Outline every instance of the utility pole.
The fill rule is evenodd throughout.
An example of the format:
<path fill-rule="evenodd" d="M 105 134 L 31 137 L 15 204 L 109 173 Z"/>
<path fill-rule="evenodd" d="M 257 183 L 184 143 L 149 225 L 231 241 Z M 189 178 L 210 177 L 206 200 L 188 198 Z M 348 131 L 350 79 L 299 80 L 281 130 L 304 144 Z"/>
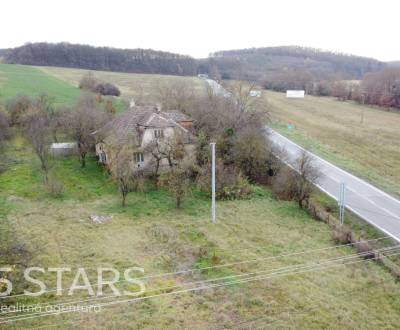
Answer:
<path fill-rule="evenodd" d="M 345 200 L 346 184 L 343 182 L 340 183 L 339 201 L 338 199 L 339 209 L 339 213 L 340 223 L 342 226 L 344 222 L 345 206 Z"/>
<path fill-rule="evenodd" d="M 211 182 L 212 186 L 212 204 L 211 208 L 212 218 L 212 223 L 215 223 L 216 221 L 216 204 L 215 200 L 216 196 L 215 184 L 216 184 L 215 176 L 216 172 L 215 167 L 216 166 L 215 161 L 215 143 L 210 143 L 211 147 L 212 157 L 212 178 Z"/>

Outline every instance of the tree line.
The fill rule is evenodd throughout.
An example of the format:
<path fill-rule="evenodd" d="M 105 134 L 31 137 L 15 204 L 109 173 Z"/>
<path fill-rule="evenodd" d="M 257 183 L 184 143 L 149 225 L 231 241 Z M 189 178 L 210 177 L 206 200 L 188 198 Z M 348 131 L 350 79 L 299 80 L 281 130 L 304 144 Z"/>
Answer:
<path fill-rule="evenodd" d="M 345 101 L 350 100 L 365 104 L 375 105 L 385 107 L 400 108 L 400 68 L 390 67 L 378 72 L 368 73 L 359 81 L 340 81 L 324 82 L 324 87 L 316 89 L 315 94 L 320 95 L 327 95 L 335 97 L 339 100 Z M 322 90 L 324 94 L 320 94 Z"/>
<path fill-rule="evenodd" d="M 67 67 L 109 71 L 141 73 L 167 74 L 176 75 L 195 75 L 197 72 L 197 67 L 196 60 L 188 56 L 148 49 L 121 49 L 106 47 L 95 47 L 91 46 L 65 43 L 29 43 L 19 47 L 7 50 L 3 55 L 5 63 L 46 66 Z"/>
<path fill-rule="evenodd" d="M 360 79 L 365 73 L 381 70 L 386 64 L 374 59 L 332 52 L 312 48 L 293 46 L 276 47 L 255 48 L 236 50 L 221 51 L 210 54 L 209 63 L 217 67 L 223 79 L 234 79 L 239 74 L 243 79 L 258 80 L 266 80 L 272 83 L 276 79 L 282 80 L 285 75 L 292 75 L 291 71 L 305 72 L 317 81 L 333 77 L 337 80 L 340 79 Z"/>

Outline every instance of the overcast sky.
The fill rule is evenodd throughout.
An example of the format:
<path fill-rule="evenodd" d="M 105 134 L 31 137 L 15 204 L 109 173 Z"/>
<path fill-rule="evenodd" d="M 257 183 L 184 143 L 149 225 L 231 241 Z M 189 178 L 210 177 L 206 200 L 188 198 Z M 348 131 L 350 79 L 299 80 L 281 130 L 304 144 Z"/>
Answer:
<path fill-rule="evenodd" d="M 66 42 L 126 48 L 149 48 L 180 53 L 204 58 L 211 52 L 220 50 L 285 45 L 301 45 L 372 57 L 382 60 L 400 60 L 399 32 L 400 28 L 400 0 L 277 0 L 273 1 L 263 0 L 106 0 L 2 0 L 0 4 L 0 48 L 14 47 L 29 42 L 45 41 L 50 42 Z"/>

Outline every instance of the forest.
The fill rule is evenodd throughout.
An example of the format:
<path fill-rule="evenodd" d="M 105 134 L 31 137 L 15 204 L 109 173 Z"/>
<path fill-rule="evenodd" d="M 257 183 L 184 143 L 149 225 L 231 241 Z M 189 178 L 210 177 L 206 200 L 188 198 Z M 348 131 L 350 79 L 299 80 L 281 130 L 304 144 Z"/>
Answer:
<path fill-rule="evenodd" d="M 195 59 L 188 56 L 148 49 L 121 49 L 106 47 L 95 47 L 91 46 L 65 43 L 29 43 L 19 47 L 7 50 L 3 55 L 3 62 L 10 64 L 19 64 L 45 66 L 69 67 L 96 70 L 123 72 L 163 74 L 178 75 L 195 75 L 197 66 Z"/>

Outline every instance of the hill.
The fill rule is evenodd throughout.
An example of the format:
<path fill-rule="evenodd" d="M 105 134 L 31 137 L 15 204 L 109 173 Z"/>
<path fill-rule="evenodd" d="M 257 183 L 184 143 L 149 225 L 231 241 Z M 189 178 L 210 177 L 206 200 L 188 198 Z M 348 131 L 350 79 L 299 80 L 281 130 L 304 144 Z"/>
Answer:
<path fill-rule="evenodd" d="M 105 47 L 95 47 L 91 46 L 65 43 L 29 43 L 20 47 L 14 48 L 5 52 L 3 62 L 10 64 L 17 64 L 47 66 L 79 68 L 95 70 L 140 73 L 148 73 L 178 75 L 192 75 L 196 74 L 197 66 L 195 59 L 188 56 L 146 49 L 121 49 Z"/>
<path fill-rule="evenodd" d="M 55 98 L 56 105 L 72 105 L 81 94 L 81 90 L 78 88 L 79 82 L 83 75 L 87 73 L 88 70 L 68 68 L 34 66 L 7 64 L 0 64 L 0 103 L 5 103 L 10 99 L 19 94 L 25 94 L 34 97 L 38 96 L 44 93 Z M 121 90 L 121 97 L 115 99 L 116 105 L 118 110 L 122 109 L 122 100 L 129 100 L 133 97 L 137 101 L 144 99 L 149 102 L 157 102 L 159 95 L 159 87 L 170 85 L 171 86 L 180 86 L 185 85 L 188 89 L 193 90 L 197 93 L 201 93 L 205 91 L 204 83 L 199 78 L 168 75 L 144 74 L 127 73 L 103 71 L 96 71 L 95 76 L 100 79 L 115 84 Z"/>
<path fill-rule="evenodd" d="M 310 80 L 340 79 L 357 80 L 361 78 L 365 73 L 381 70 L 385 65 L 384 63 L 374 59 L 325 51 L 313 48 L 308 48 L 296 46 L 283 46 L 281 47 L 251 48 L 247 49 L 219 51 L 211 54 L 208 60 L 211 68 L 216 66 L 223 79 L 232 79 L 239 74 L 242 78 L 253 79 L 269 79 L 281 75 L 286 72 L 294 70 L 297 76 L 302 75 L 307 75 Z"/>
<path fill-rule="evenodd" d="M 392 62 L 387 62 L 387 65 L 391 67 L 400 67 L 400 61 L 390 61 Z"/>
<path fill-rule="evenodd" d="M 27 66 L 16 65 L 0 64 L 0 102 L 6 103 L 5 102 L 19 94 L 25 94 L 34 97 L 36 97 L 44 93 L 55 98 L 56 105 L 68 105 L 73 103 L 80 96 L 81 92 L 79 89 L 64 81 L 48 74 L 36 68 Z"/>

